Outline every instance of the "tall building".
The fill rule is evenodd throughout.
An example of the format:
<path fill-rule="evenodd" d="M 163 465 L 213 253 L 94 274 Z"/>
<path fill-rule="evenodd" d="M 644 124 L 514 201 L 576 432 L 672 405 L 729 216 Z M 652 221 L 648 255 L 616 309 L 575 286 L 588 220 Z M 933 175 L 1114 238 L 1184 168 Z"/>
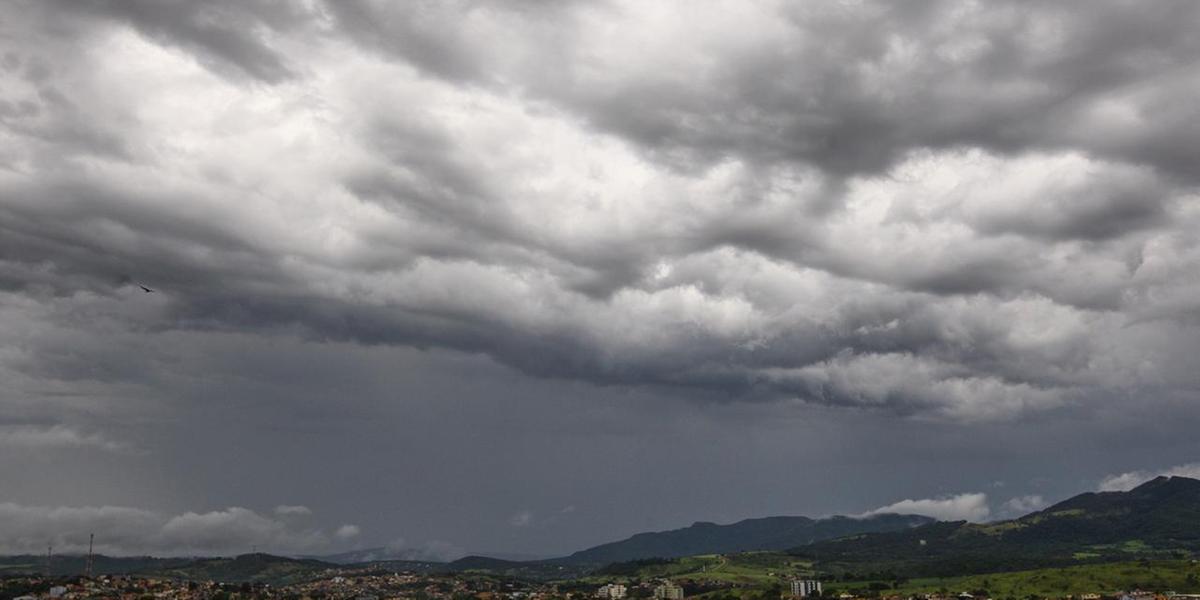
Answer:
<path fill-rule="evenodd" d="M 792 579 L 790 582 L 790 591 L 792 597 L 801 598 L 822 594 L 821 581 L 806 579 Z"/>
<path fill-rule="evenodd" d="M 657 600 L 682 600 L 684 596 L 683 588 L 669 581 L 664 581 L 661 585 L 657 586 L 654 591 L 654 598 Z"/>
<path fill-rule="evenodd" d="M 627 593 L 626 585 L 611 583 L 600 587 L 597 592 L 597 597 L 609 600 L 620 600 L 625 598 Z"/>

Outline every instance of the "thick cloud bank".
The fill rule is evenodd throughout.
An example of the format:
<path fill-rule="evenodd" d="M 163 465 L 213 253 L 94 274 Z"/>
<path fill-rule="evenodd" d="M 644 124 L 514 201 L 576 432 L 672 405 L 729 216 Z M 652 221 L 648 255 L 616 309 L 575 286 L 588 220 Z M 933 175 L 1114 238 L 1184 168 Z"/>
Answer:
<path fill-rule="evenodd" d="M 0 412 L 1 503 L 37 527 L 1 537 L 40 547 L 74 511 L 92 511 L 143 535 L 148 551 L 222 551 L 244 545 L 241 531 L 259 531 L 282 549 L 409 539 L 413 549 L 438 539 L 474 551 L 567 552 L 621 533 L 769 514 L 830 514 L 1009 481 L 995 514 L 1018 514 L 1117 473 L 1104 489 L 1121 489 L 1147 476 L 1140 466 L 1194 461 L 1200 345 L 1200 223 L 1195 156 L 1200 143 L 1199 3 L 1182 1 L 1010 2 L 632 2 L 20 0 L 0 6 Z M 976 520 L 990 516 L 985 497 L 912 500 L 895 509 Z M 234 510 L 187 515 L 189 507 L 270 506 L 293 501 L 268 515 Z M 820 478 L 825 495 L 801 494 L 781 472 Z M 278 526 L 311 517 L 311 527 Z"/>
<path fill-rule="evenodd" d="M 607 383 L 678 387 L 721 398 L 782 398 L 970 420 L 1006 418 L 1069 404 L 1142 394 L 1174 394 L 1200 383 L 1174 356 L 1197 349 L 1197 210 L 1192 153 L 1200 140 L 1196 104 L 1185 100 L 1198 81 L 1194 3 L 1011 4 L 902 6 L 865 2 L 815 8 L 766 3 L 556 5 L 444 3 L 48 3 L 13 6 L 6 22 L 0 141 L 0 284 L 13 317 L 118 329 L 300 331 L 313 338 L 479 351 L 530 374 Z M 5 363 L 59 373 L 79 368 L 53 348 L 36 347 Z M 143 303 L 136 313 L 112 307 L 114 298 Z M 148 299 L 136 283 L 158 289 Z"/>

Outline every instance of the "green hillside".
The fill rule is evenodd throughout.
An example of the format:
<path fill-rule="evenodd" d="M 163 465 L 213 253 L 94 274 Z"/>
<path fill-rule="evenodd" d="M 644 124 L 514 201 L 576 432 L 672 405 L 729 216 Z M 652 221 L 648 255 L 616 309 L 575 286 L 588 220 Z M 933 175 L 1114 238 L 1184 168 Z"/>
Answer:
<path fill-rule="evenodd" d="M 315 560 L 295 559 L 259 553 L 242 555 L 231 558 L 172 558 L 95 556 L 93 571 L 96 575 L 111 574 L 155 576 L 183 580 L 234 582 L 259 582 L 277 584 L 291 583 L 310 579 L 337 565 Z M 45 573 L 45 556 L 25 555 L 21 556 L 0 557 L 0 577 Z M 63 555 L 53 557 L 52 572 L 57 576 L 69 576 L 82 575 L 86 568 L 86 556 Z"/>
<path fill-rule="evenodd" d="M 652 580 L 661 578 L 714 581 L 733 584 L 762 585 L 770 584 L 785 576 L 812 574 L 812 563 L 784 553 L 774 552 L 751 552 L 725 555 L 705 555 L 668 559 L 650 559 L 611 564 L 593 573 L 587 580 L 598 582 L 613 581 Z"/>
<path fill-rule="evenodd" d="M 167 568 L 160 568 L 143 572 L 145 574 L 184 580 L 215 581 L 232 583 L 249 582 L 258 582 L 279 585 L 302 582 L 315 578 L 325 571 L 338 566 L 319 561 L 306 559 L 294 559 L 258 553 L 241 555 L 233 558 L 213 558 L 193 560 L 185 564 Z"/>
<path fill-rule="evenodd" d="M 441 570 L 449 572 L 478 572 L 530 580 L 560 580 L 573 579 L 584 575 L 592 569 L 586 566 L 559 563 L 554 561 L 512 561 L 483 556 L 472 555 L 455 560 L 442 566 Z"/>
<path fill-rule="evenodd" d="M 1087 562 L 1109 562 L 1139 558 L 1162 559 L 1191 557 L 1200 551 L 1200 481 L 1188 477 L 1160 477 L 1128 492 L 1087 493 L 1015 520 L 984 524 L 941 522 L 901 531 L 870 534 L 816 543 L 789 551 L 794 556 L 814 561 L 818 569 L 831 573 L 885 571 L 916 576 L 939 576 L 1072 565 Z"/>
<path fill-rule="evenodd" d="M 1094 593 L 1109 595 L 1122 591 L 1137 589 L 1191 593 L 1200 592 L 1200 566 L 1190 560 L 1138 561 L 1082 565 L 1002 573 L 982 574 L 943 578 L 927 578 L 902 581 L 892 587 L 893 582 L 832 583 L 830 590 L 869 594 L 874 583 L 876 589 L 888 584 L 889 589 L 878 593 L 907 595 L 941 592 L 985 592 L 988 596 L 1001 600 L 1022 600 L 1032 595 L 1041 598 Z"/>
<path fill-rule="evenodd" d="M 663 558 L 769 550 L 782 550 L 818 541 L 871 532 L 898 531 L 933 522 L 931 518 L 914 515 L 882 514 L 867 518 L 855 518 L 840 516 L 821 519 L 812 519 L 805 517 L 773 517 L 745 520 L 727 525 L 699 522 L 685 528 L 659 532 L 640 533 L 624 540 L 605 544 L 577 552 L 567 557 L 554 561 L 569 564 L 604 564 L 650 558 Z"/>
<path fill-rule="evenodd" d="M 826 598 L 845 592 L 864 597 L 942 593 L 981 592 L 998 600 L 1025 600 L 1031 595 L 1041 598 L 1053 598 L 1090 593 L 1109 595 L 1122 590 L 1143 589 L 1184 593 L 1200 593 L 1200 564 L 1193 560 L 1144 560 L 1086 564 L 996 573 L 967 574 L 950 577 L 907 578 L 899 575 L 883 573 L 850 573 L 835 575 L 817 572 L 811 564 L 784 553 L 746 553 L 724 556 L 712 555 L 653 561 L 639 561 L 614 565 L 582 581 L 595 585 L 612 581 L 635 582 L 668 578 L 686 585 L 690 582 L 701 585 L 717 582 L 736 586 L 695 595 L 713 600 L 733 599 L 754 600 L 777 597 L 776 589 L 792 576 L 811 576 L 824 580 Z"/>
<path fill-rule="evenodd" d="M 187 558 L 159 558 L 146 556 L 126 557 L 113 557 L 97 554 L 94 558 L 93 572 L 97 574 L 130 574 L 184 566 L 192 563 L 195 559 Z M 46 555 L 15 555 L 0 557 L 0 576 L 11 575 L 44 574 L 46 567 Z M 83 575 L 86 569 L 87 557 L 82 555 L 55 555 L 52 559 L 51 569 L 55 575 Z"/>

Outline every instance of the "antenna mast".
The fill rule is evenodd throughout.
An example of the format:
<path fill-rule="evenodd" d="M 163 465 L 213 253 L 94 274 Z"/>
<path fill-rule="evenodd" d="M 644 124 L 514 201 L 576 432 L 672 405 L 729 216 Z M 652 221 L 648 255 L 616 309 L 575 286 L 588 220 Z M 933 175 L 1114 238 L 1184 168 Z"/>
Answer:
<path fill-rule="evenodd" d="M 51 567 L 52 553 L 52 544 L 48 548 L 46 559 L 46 576 L 49 577 L 52 575 Z"/>
<path fill-rule="evenodd" d="M 93 574 L 93 551 L 94 533 L 89 534 L 89 550 L 86 563 L 85 576 L 90 579 Z"/>

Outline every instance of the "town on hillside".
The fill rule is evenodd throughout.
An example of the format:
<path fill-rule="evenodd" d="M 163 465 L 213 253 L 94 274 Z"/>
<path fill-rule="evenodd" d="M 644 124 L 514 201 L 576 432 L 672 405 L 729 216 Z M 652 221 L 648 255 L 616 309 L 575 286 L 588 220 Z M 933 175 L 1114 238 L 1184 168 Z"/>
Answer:
<path fill-rule="evenodd" d="M 340 569 L 301 583 L 274 586 L 264 583 L 229 583 L 150 577 L 109 575 L 96 577 L 49 577 L 42 575 L 7 576 L 0 579 L 0 600 L 91 600 L 95 599 L 146 600 L 460 600 L 627 600 L 635 598 L 651 598 L 655 600 L 682 600 L 686 598 L 726 598 L 712 590 L 689 581 L 679 582 L 664 579 L 631 584 L 612 582 L 590 589 L 568 582 L 529 582 L 511 579 L 505 580 L 469 574 L 383 573 Z M 821 580 L 794 578 L 785 581 L 779 594 L 780 600 L 994 600 L 985 595 L 968 592 L 937 594 L 860 596 L 844 592 L 826 596 Z M 1102 594 L 1098 592 L 1052 598 L 1032 598 L 1022 600 L 1200 600 L 1200 594 L 1178 594 L 1172 591 L 1131 590 L 1126 592 Z M 747 594 L 729 597 L 765 600 L 762 594 L 746 589 Z"/>

